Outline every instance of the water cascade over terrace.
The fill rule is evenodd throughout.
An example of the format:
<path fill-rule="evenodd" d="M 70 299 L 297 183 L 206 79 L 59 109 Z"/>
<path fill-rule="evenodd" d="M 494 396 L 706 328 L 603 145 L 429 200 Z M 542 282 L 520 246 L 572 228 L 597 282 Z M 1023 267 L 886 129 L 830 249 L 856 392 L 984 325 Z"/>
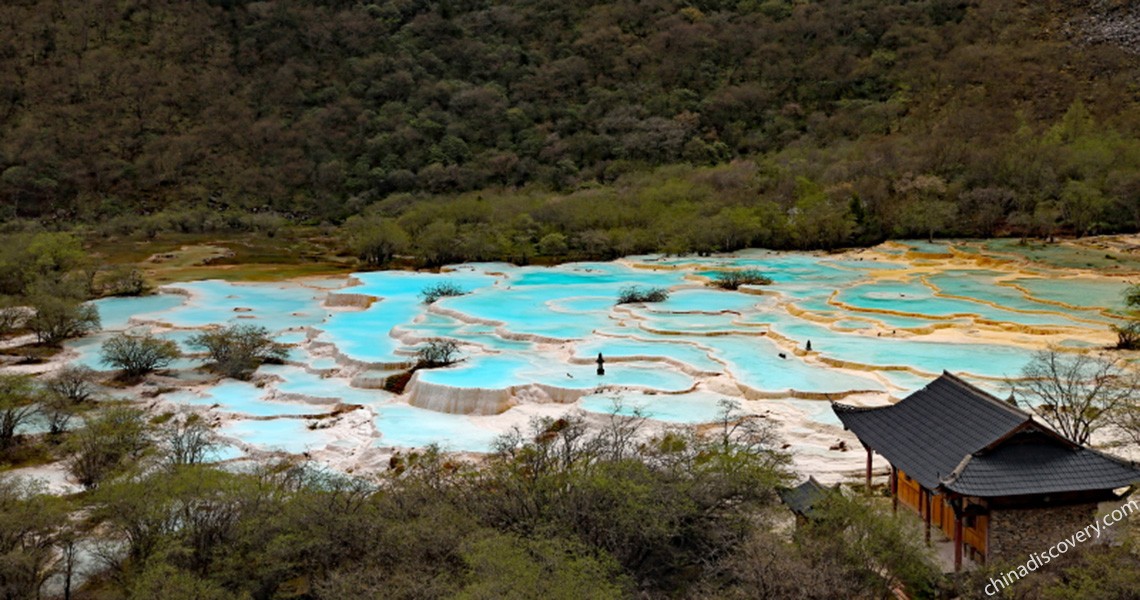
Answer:
<path fill-rule="evenodd" d="M 218 381 L 195 369 L 203 362 L 192 355 L 172 365 L 182 386 L 157 397 L 174 408 L 209 413 L 237 450 L 323 453 L 341 458 L 437 443 L 453 451 L 488 451 L 495 436 L 536 416 L 556 416 L 577 408 L 591 414 L 638 409 L 659 422 L 702 423 L 714 421 L 723 399 L 779 421 L 789 442 L 807 455 L 824 453 L 839 430 L 828 416 L 827 399 L 874 406 L 904 396 L 945 369 L 1000 394 L 1004 378 L 1017 376 L 1034 351 L 1051 344 L 1076 351 L 1113 342 L 1112 324 L 1121 322 L 1121 294 L 1140 269 L 1129 256 L 1110 271 L 1032 261 L 1014 246 L 964 242 L 951 244 L 897 243 L 835 255 L 749 251 L 708 258 L 636 256 L 609 263 L 573 263 L 549 268 L 491 264 L 460 265 L 433 274 L 398 271 L 359 273 L 348 279 L 255 284 L 202 281 L 172 285 L 153 297 L 97 301 L 106 331 L 70 344 L 72 361 L 99 368 L 99 343 L 118 330 L 149 330 L 182 344 L 207 325 L 248 322 L 266 327 L 291 348 L 287 364 L 262 366 L 251 383 Z M 450 367 L 416 370 L 399 396 L 383 390 L 385 380 L 413 366 L 417 351 L 431 339 L 455 340 L 461 360 Z M 773 283 L 728 292 L 706 284 L 717 271 L 748 268 L 762 271 Z M 632 285 L 670 290 L 664 302 L 616 304 L 620 289 Z M 420 290 L 442 282 L 453 283 L 466 293 L 423 304 Z M 605 356 L 605 375 L 597 374 L 597 354 Z"/>

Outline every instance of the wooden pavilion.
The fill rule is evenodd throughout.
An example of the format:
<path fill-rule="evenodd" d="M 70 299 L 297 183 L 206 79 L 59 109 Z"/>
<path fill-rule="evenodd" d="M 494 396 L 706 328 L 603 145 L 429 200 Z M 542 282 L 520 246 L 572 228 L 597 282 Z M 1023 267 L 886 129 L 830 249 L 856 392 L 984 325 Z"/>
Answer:
<path fill-rule="evenodd" d="M 816 507 L 826 499 L 831 494 L 839 494 L 838 485 L 831 487 L 824 486 L 813 477 L 809 477 L 807 480 L 795 487 L 778 489 L 778 494 L 781 500 L 796 517 L 797 526 L 801 525 L 808 521 L 812 520 L 818 516 Z"/>
<path fill-rule="evenodd" d="M 896 404 L 873 408 L 861 408 L 832 402 L 832 408 L 847 430 L 853 431 L 867 451 L 867 485 L 869 490 L 874 452 L 884 457 L 891 464 L 890 487 L 895 510 L 900 503 L 922 516 L 929 544 L 932 526 L 938 526 L 954 543 L 954 570 L 961 570 L 963 550 L 980 562 L 1024 559 L 1031 551 L 1037 551 L 1087 525 L 1095 516 L 1098 503 L 1126 497 L 1140 479 L 1140 470 L 1133 464 L 1074 443 L 1033 419 L 1032 415 L 995 397 L 947 372 Z"/>

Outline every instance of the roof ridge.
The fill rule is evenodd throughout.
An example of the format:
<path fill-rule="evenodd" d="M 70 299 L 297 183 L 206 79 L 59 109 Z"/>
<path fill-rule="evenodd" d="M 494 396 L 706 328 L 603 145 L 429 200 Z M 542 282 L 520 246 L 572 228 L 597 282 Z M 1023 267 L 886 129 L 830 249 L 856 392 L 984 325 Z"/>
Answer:
<path fill-rule="evenodd" d="M 1076 445 L 1075 450 L 1082 450 L 1089 451 L 1102 457 L 1122 465 L 1134 468 L 1138 467 L 1136 461 L 1132 461 L 1089 446 Z"/>
<path fill-rule="evenodd" d="M 1016 435 L 1029 433 L 1031 429 L 1035 432 L 1060 443 L 1066 447 L 1072 449 L 1078 449 L 1083 446 L 1070 439 L 1046 424 L 1036 420 L 1031 415 L 1029 419 L 1019 424 L 1002 436 L 994 440 L 985 446 L 975 451 L 975 453 L 983 453 L 992 451 L 1002 445 Z"/>
<path fill-rule="evenodd" d="M 880 406 L 867 407 L 841 403 L 835 400 L 829 400 L 834 412 L 834 410 L 838 409 L 845 412 L 869 412 L 891 407 L 895 404 L 891 404 Z"/>
<path fill-rule="evenodd" d="M 988 392 L 952 373 L 948 371 L 944 370 L 939 379 L 945 379 L 976 394 L 993 405 L 1013 414 L 1023 417 L 1027 420 L 1032 420 L 1032 414 L 995 397 Z"/>
<path fill-rule="evenodd" d="M 957 480 L 975 455 L 974 453 L 969 453 L 963 458 L 948 476 L 941 478 L 939 482 L 944 486 L 952 484 Z"/>

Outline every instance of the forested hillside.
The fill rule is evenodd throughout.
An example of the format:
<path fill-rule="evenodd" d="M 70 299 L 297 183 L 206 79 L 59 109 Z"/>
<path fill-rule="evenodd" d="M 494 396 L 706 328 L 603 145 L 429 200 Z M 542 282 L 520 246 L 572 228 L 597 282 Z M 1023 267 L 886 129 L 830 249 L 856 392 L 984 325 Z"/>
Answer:
<path fill-rule="evenodd" d="M 1086 233 L 1134 229 L 1140 219 L 1140 72 L 1135 13 L 1127 3 L 993 0 L 508 0 L 399 0 L 371 3 L 342 0 L 11 0 L 0 6 L 0 210 L 4 219 L 113 224 L 111 231 L 249 227 L 259 219 L 338 223 L 363 211 L 373 234 L 384 218 L 399 217 L 386 237 L 396 249 L 425 236 L 467 240 L 443 259 L 511 257 L 549 250 L 603 256 L 643 250 L 729 250 L 747 245 L 830 247 L 897 236 Z"/>

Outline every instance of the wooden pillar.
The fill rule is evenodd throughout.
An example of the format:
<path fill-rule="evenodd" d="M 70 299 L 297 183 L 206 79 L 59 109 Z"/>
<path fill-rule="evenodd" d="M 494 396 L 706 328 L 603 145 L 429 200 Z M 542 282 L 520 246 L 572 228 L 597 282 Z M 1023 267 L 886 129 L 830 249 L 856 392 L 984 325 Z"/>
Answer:
<path fill-rule="evenodd" d="M 959 502 L 953 503 L 954 519 L 954 568 L 956 573 L 961 571 L 963 547 L 963 527 L 962 516 Z"/>
<path fill-rule="evenodd" d="M 865 472 L 866 487 L 866 494 L 869 495 L 871 494 L 872 483 L 873 451 L 867 446 L 866 473 Z"/>
<path fill-rule="evenodd" d="M 892 512 L 897 515 L 898 505 L 899 500 L 898 497 L 898 470 L 892 463 L 891 468 L 890 484 L 892 499 Z"/>
<path fill-rule="evenodd" d="M 927 546 L 931 546 L 931 494 L 924 488 L 920 487 L 920 493 L 924 509 L 925 541 Z"/>

